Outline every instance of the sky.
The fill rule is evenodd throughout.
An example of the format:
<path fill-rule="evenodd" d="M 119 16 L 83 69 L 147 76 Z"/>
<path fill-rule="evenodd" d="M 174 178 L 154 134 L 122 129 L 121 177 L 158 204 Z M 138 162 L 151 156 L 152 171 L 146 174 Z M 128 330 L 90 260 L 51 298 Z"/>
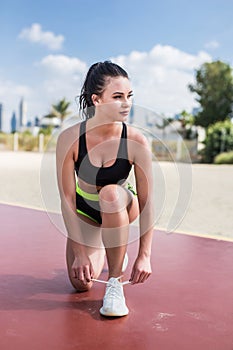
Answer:
<path fill-rule="evenodd" d="M 130 77 L 134 93 L 134 103 L 167 116 L 171 116 L 184 110 L 191 112 L 193 107 L 198 106 L 194 96 L 187 87 L 195 81 L 195 72 L 204 63 L 219 59 L 233 66 L 232 40 L 233 36 L 233 0 L 199 0 L 193 1 L 173 0 L 97 0 L 42 0 L 38 1 L 20 0 L 0 0 L 0 102 L 3 106 L 3 130 L 8 131 L 13 111 L 18 118 L 20 101 L 23 97 L 27 106 L 27 120 L 33 120 L 37 116 L 41 118 L 50 112 L 51 105 L 56 103 L 64 97 L 71 102 L 70 109 L 73 115 L 79 112 L 74 98 L 79 94 L 85 75 L 90 65 L 98 61 L 111 60 L 126 69 Z"/>

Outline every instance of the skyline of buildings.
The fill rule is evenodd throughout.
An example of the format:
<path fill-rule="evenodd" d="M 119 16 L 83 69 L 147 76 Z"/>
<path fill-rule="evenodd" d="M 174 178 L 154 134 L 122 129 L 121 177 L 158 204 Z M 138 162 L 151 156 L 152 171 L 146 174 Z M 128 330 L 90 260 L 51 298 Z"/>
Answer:
<path fill-rule="evenodd" d="M 10 119 L 6 118 L 5 120 L 4 105 L 1 101 L 0 104 L 0 132 L 8 132 L 13 133 L 17 131 L 23 131 L 27 128 L 40 126 L 39 125 L 39 118 L 35 117 L 33 122 L 30 120 L 28 120 L 27 111 L 27 104 L 24 98 L 25 97 L 21 97 L 18 107 L 18 114 L 14 109 L 12 112 L 11 117 Z M 8 121 L 8 125 L 7 126 L 6 121 Z"/>
<path fill-rule="evenodd" d="M 59 127 L 60 123 L 59 118 L 48 118 L 48 115 L 46 115 L 41 118 L 35 117 L 34 120 L 28 120 L 27 110 L 27 104 L 23 96 L 21 98 L 18 105 L 18 114 L 15 110 L 12 112 L 10 120 L 5 118 L 4 111 L 4 106 L 2 102 L 0 102 L 0 132 L 8 132 L 12 133 L 19 132 L 24 132 L 25 130 L 29 130 L 34 134 L 38 134 L 40 128 L 47 128 L 48 126 L 55 127 Z M 129 115 L 128 123 L 135 124 L 141 127 L 152 129 L 159 129 L 163 128 L 165 116 L 159 114 L 155 112 L 136 105 L 133 105 Z M 179 120 L 180 114 L 174 114 L 172 120 Z M 193 108 L 192 114 L 196 115 L 198 111 L 198 108 Z M 8 125 L 8 131 L 6 131 L 6 119 L 10 125 Z"/>

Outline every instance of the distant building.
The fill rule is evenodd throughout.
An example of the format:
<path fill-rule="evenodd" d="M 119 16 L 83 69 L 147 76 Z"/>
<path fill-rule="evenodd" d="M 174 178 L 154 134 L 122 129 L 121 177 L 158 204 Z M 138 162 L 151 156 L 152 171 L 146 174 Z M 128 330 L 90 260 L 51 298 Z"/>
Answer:
<path fill-rule="evenodd" d="M 25 127 L 27 124 L 27 107 L 25 102 L 23 98 L 22 98 L 19 105 L 19 127 L 22 128 L 20 127 Z"/>
<path fill-rule="evenodd" d="M 40 125 L 40 120 L 37 115 L 34 120 L 34 126 L 39 127 Z"/>
<path fill-rule="evenodd" d="M 17 113 L 13 112 L 11 120 L 11 132 L 13 133 L 17 131 L 17 123 L 16 114 Z"/>
<path fill-rule="evenodd" d="M 47 127 L 57 128 L 61 125 L 61 121 L 60 118 L 56 117 L 57 116 L 53 116 L 50 114 L 45 116 L 40 120 L 40 127 L 43 128 L 49 128 Z"/>
<path fill-rule="evenodd" d="M 3 106 L 4 105 L 0 104 L 0 133 L 2 131 L 2 127 L 3 117 Z"/>

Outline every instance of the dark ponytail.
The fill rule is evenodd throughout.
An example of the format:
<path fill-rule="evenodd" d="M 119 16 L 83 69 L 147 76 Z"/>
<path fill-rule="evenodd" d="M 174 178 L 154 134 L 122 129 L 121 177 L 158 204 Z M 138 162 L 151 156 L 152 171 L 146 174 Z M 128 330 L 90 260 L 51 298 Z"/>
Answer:
<path fill-rule="evenodd" d="M 106 77 L 116 77 L 121 76 L 129 79 L 127 72 L 122 68 L 118 65 L 109 61 L 99 62 L 92 65 L 89 69 L 86 76 L 79 98 L 79 107 L 82 115 L 86 120 L 94 116 L 95 110 L 93 103 L 91 98 L 93 94 L 95 94 L 100 96 L 103 92 L 105 88 L 106 82 Z"/>

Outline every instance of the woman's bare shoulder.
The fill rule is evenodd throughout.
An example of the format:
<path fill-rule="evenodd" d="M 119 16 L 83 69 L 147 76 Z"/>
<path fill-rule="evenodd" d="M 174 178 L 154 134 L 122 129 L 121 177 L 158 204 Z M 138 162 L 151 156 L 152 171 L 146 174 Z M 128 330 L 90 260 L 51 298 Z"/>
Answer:
<path fill-rule="evenodd" d="M 69 155 L 73 159 L 77 159 L 79 142 L 78 144 L 80 128 L 80 122 L 76 124 L 71 126 L 63 130 L 60 134 L 57 141 L 56 152 L 60 157 L 68 156 Z"/>
<path fill-rule="evenodd" d="M 69 143 L 69 144 L 73 144 L 74 142 L 78 140 L 79 136 L 80 129 L 80 125 L 81 123 L 79 122 L 61 131 L 61 132 L 58 137 L 58 143 L 63 144 L 63 145 Z"/>
<path fill-rule="evenodd" d="M 147 138 L 143 134 L 138 128 L 132 125 L 127 125 L 127 138 L 131 140 L 141 144 L 141 145 L 148 146 L 148 142 Z"/>

